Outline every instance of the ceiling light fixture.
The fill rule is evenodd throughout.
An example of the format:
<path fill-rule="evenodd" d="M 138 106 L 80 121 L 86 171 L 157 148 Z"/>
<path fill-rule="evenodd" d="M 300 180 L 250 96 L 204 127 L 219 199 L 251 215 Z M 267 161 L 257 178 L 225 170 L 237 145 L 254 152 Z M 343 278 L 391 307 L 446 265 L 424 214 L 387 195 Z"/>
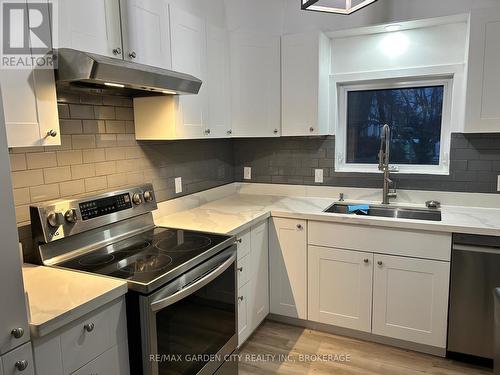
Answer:
<path fill-rule="evenodd" d="M 402 26 L 398 24 L 393 24 L 385 26 L 385 30 L 389 32 L 399 31 L 400 30 Z"/>
<path fill-rule="evenodd" d="M 302 10 L 306 10 L 339 14 L 348 15 L 353 13 L 373 3 L 378 0 L 301 0 L 301 6 Z"/>
<path fill-rule="evenodd" d="M 125 87 L 125 85 L 116 83 L 106 82 L 105 81 L 104 85 L 112 87 L 123 88 Z"/>

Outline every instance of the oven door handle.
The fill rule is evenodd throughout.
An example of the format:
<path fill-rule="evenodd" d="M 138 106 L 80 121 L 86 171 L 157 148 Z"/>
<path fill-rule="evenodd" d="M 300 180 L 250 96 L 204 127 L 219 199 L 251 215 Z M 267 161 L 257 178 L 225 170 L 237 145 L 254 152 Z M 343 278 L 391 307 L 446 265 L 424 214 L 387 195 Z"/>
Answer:
<path fill-rule="evenodd" d="M 225 271 L 236 261 L 236 254 L 233 255 L 216 268 L 211 272 L 205 276 L 181 289 L 175 293 L 169 296 L 159 300 L 151 303 L 150 306 L 152 312 L 156 312 L 169 306 L 177 302 L 187 296 L 197 291 L 205 286 L 221 275 Z"/>

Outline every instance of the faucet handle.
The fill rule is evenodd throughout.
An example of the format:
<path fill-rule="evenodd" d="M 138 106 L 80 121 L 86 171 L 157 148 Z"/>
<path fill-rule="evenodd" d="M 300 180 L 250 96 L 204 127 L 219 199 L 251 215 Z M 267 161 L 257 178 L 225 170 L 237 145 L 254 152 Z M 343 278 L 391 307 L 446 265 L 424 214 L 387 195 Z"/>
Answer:
<path fill-rule="evenodd" d="M 390 172 L 399 172 L 399 168 L 397 166 L 393 165 L 389 165 L 388 169 L 389 169 Z"/>

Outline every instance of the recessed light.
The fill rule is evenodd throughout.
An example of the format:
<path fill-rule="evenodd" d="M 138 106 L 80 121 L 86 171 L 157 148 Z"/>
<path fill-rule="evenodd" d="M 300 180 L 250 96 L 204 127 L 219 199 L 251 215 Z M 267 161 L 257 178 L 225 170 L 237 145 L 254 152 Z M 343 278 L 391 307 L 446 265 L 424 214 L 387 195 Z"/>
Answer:
<path fill-rule="evenodd" d="M 393 25 L 389 25 L 385 26 L 385 30 L 389 32 L 392 32 L 397 31 L 401 29 L 401 25 L 397 24 L 391 24 Z"/>
<path fill-rule="evenodd" d="M 125 87 L 125 85 L 116 83 L 106 82 L 105 81 L 104 85 L 112 87 L 123 88 Z"/>
<path fill-rule="evenodd" d="M 162 93 L 165 94 L 176 95 L 177 93 L 175 91 L 167 90 L 162 90 Z"/>

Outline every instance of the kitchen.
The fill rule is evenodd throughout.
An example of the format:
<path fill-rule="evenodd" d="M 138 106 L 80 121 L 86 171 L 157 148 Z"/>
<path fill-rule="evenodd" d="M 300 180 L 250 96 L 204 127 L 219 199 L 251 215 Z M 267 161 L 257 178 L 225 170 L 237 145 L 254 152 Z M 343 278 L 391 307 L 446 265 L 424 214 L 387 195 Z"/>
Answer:
<path fill-rule="evenodd" d="M 284 0 L 110 0 L 2 1 L 3 39 L 0 75 L 0 156 L 1 232 L 0 292 L 5 302 L 0 309 L 0 375 L 302 373 L 488 374 L 500 371 L 493 364 L 500 359 L 500 304 L 500 276 L 498 269 L 500 258 L 500 74 L 500 3 L 496 0 L 448 0 L 437 3 L 427 0 L 310 1 Z"/>

